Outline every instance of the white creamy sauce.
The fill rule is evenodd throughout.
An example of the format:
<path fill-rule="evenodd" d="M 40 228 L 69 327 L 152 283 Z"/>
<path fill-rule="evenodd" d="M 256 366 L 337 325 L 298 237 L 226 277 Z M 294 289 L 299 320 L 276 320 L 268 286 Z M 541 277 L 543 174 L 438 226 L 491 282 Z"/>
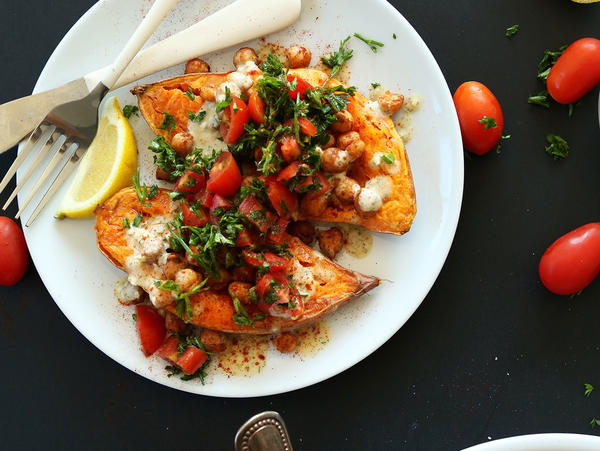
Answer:
<path fill-rule="evenodd" d="M 380 175 L 372 178 L 365 183 L 365 188 L 374 192 L 384 201 L 392 194 L 393 189 L 392 182 L 389 176 L 384 175 Z"/>
<path fill-rule="evenodd" d="M 356 200 L 361 210 L 365 212 L 369 212 L 378 211 L 381 207 L 383 202 L 381 196 L 375 191 L 366 187 L 361 189 L 358 195 Z"/>
<path fill-rule="evenodd" d="M 312 295 L 314 292 L 315 282 L 311 268 L 304 267 L 300 263 L 296 258 L 291 259 L 290 271 L 292 280 L 296 287 L 298 291 L 301 295 Z"/>
<path fill-rule="evenodd" d="M 365 107 L 373 113 L 374 115 L 379 116 L 387 116 L 383 111 L 380 104 L 378 100 L 374 100 L 376 101 L 370 101 L 365 103 Z"/>
<path fill-rule="evenodd" d="M 421 95 L 417 94 L 413 94 L 413 95 L 406 97 L 405 98 L 403 104 L 403 110 L 407 112 L 414 112 L 418 110 L 421 106 L 423 102 L 423 99 Z"/>
<path fill-rule="evenodd" d="M 369 99 L 372 101 L 377 101 L 385 92 L 385 88 L 381 85 L 380 85 L 376 87 L 371 87 L 369 91 Z"/>
<path fill-rule="evenodd" d="M 218 129 L 219 125 L 219 119 L 216 112 L 216 103 L 207 101 L 203 105 L 200 111 L 206 111 L 206 115 L 200 123 L 189 120 L 188 123 L 188 132 L 194 137 L 194 147 L 203 149 L 203 156 L 210 156 L 213 149 L 219 152 L 227 149 L 227 145 L 223 141 L 219 139 L 221 136 Z"/>
<path fill-rule="evenodd" d="M 382 152 L 375 152 L 370 160 L 368 164 L 371 169 L 381 169 L 388 174 L 394 174 L 398 172 L 400 168 L 399 162 L 395 158 L 393 163 L 388 163 L 381 158 L 386 154 Z"/>
<path fill-rule="evenodd" d="M 423 103 L 423 98 L 418 94 L 413 94 L 413 95 L 405 97 L 401 111 L 402 113 L 399 120 L 396 124 L 396 128 L 399 135 L 405 143 L 411 140 L 414 132 L 412 125 L 412 114 L 419 110 Z"/>
<path fill-rule="evenodd" d="M 240 97 L 242 92 L 240 88 L 234 81 L 229 80 L 224 82 L 217 87 L 215 96 L 216 102 L 220 102 L 226 99 L 226 91 L 229 90 L 230 96 L 233 97 L 235 96 Z"/>
<path fill-rule="evenodd" d="M 142 295 L 142 290 L 137 286 L 132 285 L 129 281 L 127 277 L 123 277 L 117 281 L 114 288 L 114 292 L 115 296 L 121 304 L 130 305 L 138 301 Z"/>

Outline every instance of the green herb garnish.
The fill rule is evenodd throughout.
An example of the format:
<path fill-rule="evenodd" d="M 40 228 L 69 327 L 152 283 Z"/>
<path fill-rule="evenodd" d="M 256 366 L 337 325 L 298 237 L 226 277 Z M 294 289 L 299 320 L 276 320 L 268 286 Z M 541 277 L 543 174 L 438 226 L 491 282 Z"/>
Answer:
<path fill-rule="evenodd" d="M 395 162 L 395 157 L 392 151 L 391 151 L 387 154 L 385 154 L 381 156 L 381 160 L 388 164 L 394 164 Z"/>
<path fill-rule="evenodd" d="M 139 117 L 139 110 L 138 106 L 132 105 L 125 105 L 122 110 L 123 111 L 123 115 L 128 119 L 133 115 L 135 115 Z"/>
<path fill-rule="evenodd" d="M 161 125 L 156 128 L 166 130 L 170 133 L 176 126 L 176 122 L 174 116 L 166 112 L 163 112 L 164 116 L 164 117 L 163 121 Z"/>
<path fill-rule="evenodd" d="M 570 147 L 566 141 L 561 137 L 557 135 L 553 134 L 547 134 L 546 139 L 549 144 L 550 145 L 545 147 L 546 153 L 554 157 L 555 160 L 562 159 L 566 158 L 568 156 Z"/>
<path fill-rule="evenodd" d="M 225 86 L 225 98 L 222 100 L 217 102 L 216 107 L 216 112 L 219 113 L 225 109 L 227 107 L 233 103 L 233 100 L 228 86 Z"/>
<path fill-rule="evenodd" d="M 509 38 L 510 38 L 516 34 L 518 32 L 519 26 L 520 25 L 516 24 L 512 26 L 511 26 L 506 29 L 505 36 Z"/>
<path fill-rule="evenodd" d="M 183 95 L 192 101 L 194 101 L 196 96 L 195 95 L 191 88 L 191 86 Z"/>
<path fill-rule="evenodd" d="M 528 98 L 528 103 L 537 105 L 542 106 L 546 108 L 550 108 L 550 98 L 549 94 L 547 90 L 541 90 L 537 95 L 533 95 Z"/>
<path fill-rule="evenodd" d="M 321 60 L 326 66 L 332 69 L 329 79 L 333 78 L 339 71 L 345 62 L 351 58 L 353 54 L 353 50 L 345 47 L 351 36 L 349 36 L 340 42 L 339 50 L 335 52 L 331 55 L 327 57 L 322 57 Z M 322 85 L 325 86 L 327 82 Z"/>
<path fill-rule="evenodd" d="M 190 111 L 188 111 L 188 117 L 192 122 L 196 122 L 198 123 L 202 121 L 205 117 L 206 116 L 206 112 L 205 110 L 201 110 L 196 114 Z"/>
<path fill-rule="evenodd" d="M 593 385 L 589 384 L 590 383 L 585 383 L 584 386 L 585 390 L 584 392 L 585 396 L 589 397 L 592 392 L 594 389 Z"/>
<path fill-rule="evenodd" d="M 143 215 L 142 214 L 138 212 L 132 223 L 133 227 L 139 227 L 139 226 L 143 219 Z"/>
<path fill-rule="evenodd" d="M 384 45 L 383 43 L 370 39 L 367 38 L 363 36 L 358 33 L 354 33 L 354 36 L 366 43 L 374 53 L 378 53 L 377 52 L 378 47 L 383 47 Z"/>
<path fill-rule="evenodd" d="M 484 129 L 487 130 L 491 128 L 497 128 L 497 124 L 496 123 L 495 118 L 491 117 L 483 116 L 483 118 L 478 121 L 480 123 L 484 125 Z"/>
<path fill-rule="evenodd" d="M 128 218 L 126 217 L 124 217 L 123 220 L 123 228 L 130 228 L 130 222 Z"/>
<path fill-rule="evenodd" d="M 371 83 L 372 88 L 375 89 L 381 86 L 380 83 L 376 82 L 375 83 Z"/>
<path fill-rule="evenodd" d="M 158 185 L 153 185 L 149 187 L 145 185 L 140 185 L 140 171 L 138 167 L 136 173 L 133 177 L 133 184 L 138 196 L 140 202 L 144 208 L 150 208 L 151 204 L 150 200 L 154 198 L 158 193 Z M 146 200 L 149 203 L 145 204 Z"/>

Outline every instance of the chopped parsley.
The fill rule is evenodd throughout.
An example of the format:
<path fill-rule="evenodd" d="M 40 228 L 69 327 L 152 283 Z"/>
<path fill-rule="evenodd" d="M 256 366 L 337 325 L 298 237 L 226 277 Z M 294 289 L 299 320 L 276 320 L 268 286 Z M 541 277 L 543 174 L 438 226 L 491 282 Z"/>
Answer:
<path fill-rule="evenodd" d="M 550 98 L 549 94 L 547 90 L 541 90 L 537 95 L 533 95 L 528 98 L 528 103 L 537 105 L 542 106 L 546 108 L 550 108 Z"/>
<path fill-rule="evenodd" d="M 132 318 L 136 323 L 137 321 L 137 314 L 135 313 L 132 314 Z"/>
<path fill-rule="evenodd" d="M 590 383 L 585 383 L 584 386 L 585 390 L 584 392 L 585 396 L 589 397 L 592 392 L 594 389 L 593 385 L 589 384 Z"/>
<path fill-rule="evenodd" d="M 176 126 L 176 122 L 174 116 L 166 112 L 163 112 L 164 116 L 164 117 L 163 121 L 161 125 L 156 128 L 166 130 L 170 133 Z"/>
<path fill-rule="evenodd" d="M 133 115 L 135 115 L 139 117 L 139 110 L 138 106 L 132 105 L 125 105 L 122 110 L 123 111 L 123 115 L 128 119 Z"/>
<path fill-rule="evenodd" d="M 516 34 L 518 32 L 519 26 L 520 25 L 516 24 L 512 26 L 511 26 L 506 29 L 505 36 L 509 38 L 510 38 Z"/>
<path fill-rule="evenodd" d="M 391 151 L 387 154 L 385 154 L 381 156 L 381 160 L 388 164 L 394 164 L 395 162 L 395 157 L 393 151 Z"/>
<path fill-rule="evenodd" d="M 166 142 L 164 137 L 158 136 L 152 140 L 148 147 L 154 154 L 154 164 L 170 175 L 171 179 L 174 180 L 183 175 L 187 164 L 186 159 L 177 154 L 173 148 Z"/>
<path fill-rule="evenodd" d="M 192 122 L 196 122 L 198 123 L 202 121 L 205 117 L 206 115 L 206 111 L 204 110 L 202 110 L 197 113 L 196 114 L 190 111 L 188 113 L 188 117 Z"/>
<path fill-rule="evenodd" d="M 494 117 L 488 117 L 484 115 L 483 118 L 478 121 L 480 123 L 484 125 L 484 129 L 487 130 L 491 128 L 497 128 L 497 125 Z"/>
<path fill-rule="evenodd" d="M 225 86 L 225 97 L 224 99 L 217 102 L 216 107 L 216 112 L 219 113 L 225 109 L 227 107 L 233 103 L 233 100 L 228 86 Z"/>
<path fill-rule="evenodd" d="M 133 227 L 139 227 L 139 226 L 143 219 L 143 215 L 142 214 L 138 212 L 132 223 Z"/>
<path fill-rule="evenodd" d="M 345 62 L 346 62 L 351 58 L 353 54 L 353 50 L 345 47 L 351 36 L 349 36 L 340 42 L 339 50 L 327 57 L 322 57 L 321 60 L 326 66 L 332 69 L 329 79 L 333 78 L 339 71 Z M 322 85 L 325 86 L 327 82 Z"/>
<path fill-rule="evenodd" d="M 191 88 L 191 86 L 183 95 L 192 101 L 194 101 L 196 96 L 195 95 Z"/>
<path fill-rule="evenodd" d="M 380 83 L 376 82 L 375 83 L 371 83 L 372 88 L 375 89 L 381 86 Z"/>
<path fill-rule="evenodd" d="M 240 300 L 236 297 L 232 296 L 235 313 L 233 315 L 233 321 L 237 324 L 243 326 L 254 326 L 254 322 L 263 319 L 267 316 L 262 312 L 257 313 L 254 318 L 250 318 L 246 310 Z"/>
<path fill-rule="evenodd" d="M 600 420 L 593 418 L 590 422 L 591 427 L 594 428 L 596 426 L 600 426 Z"/>
<path fill-rule="evenodd" d="M 126 217 L 124 217 L 123 220 L 123 228 L 130 228 L 130 222 L 128 218 Z"/>
<path fill-rule="evenodd" d="M 188 292 L 182 293 L 179 285 L 171 280 L 164 281 L 156 280 L 155 284 L 158 288 L 170 291 L 176 294 L 174 301 L 176 304 L 175 309 L 175 313 L 187 323 L 192 319 L 193 313 L 190 296 L 191 296 L 199 292 L 209 290 L 205 287 L 206 283 L 206 278 L 203 281 L 195 286 Z"/>
<path fill-rule="evenodd" d="M 566 49 L 569 46 L 565 45 L 560 47 L 558 51 L 553 51 L 545 50 L 543 56 L 541 60 L 538 64 L 538 75 L 537 75 L 540 80 L 546 81 L 551 68 Z"/>
<path fill-rule="evenodd" d="M 395 33 L 393 33 L 393 39 L 397 39 L 397 37 Z"/>
<path fill-rule="evenodd" d="M 570 148 L 566 140 L 559 136 L 554 134 L 547 134 L 546 139 L 549 144 L 545 149 L 547 154 L 553 156 L 554 160 L 563 159 L 568 156 Z"/>
<path fill-rule="evenodd" d="M 134 187 L 137 193 L 140 202 L 144 208 L 150 208 L 151 204 L 151 200 L 158 194 L 158 185 L 153 185 L 149 187 L 145 185 L 140 185 L 140 171 L 138 167 L 136 173 L 132 178 Z M 146 200 L 149 203 L 145 204 Z"/>
<path fill-rule="evenodd" d="M 370 39 L 367 38 L 358 33 L 354 33 L 354 36 L 359 39 L 366 43 L 374 53 L 377 53 L 378 47 L 383 47 L 384 45 L 383 43 Z"/>
<path fill-rule="evenodd" d="M 503 141 L 511 138 L 511 137 L 510 133 L 509 135 L 502 135 L 496 147 L 496 153 L 499 154 L 501 153 L 501 149 Z"/>

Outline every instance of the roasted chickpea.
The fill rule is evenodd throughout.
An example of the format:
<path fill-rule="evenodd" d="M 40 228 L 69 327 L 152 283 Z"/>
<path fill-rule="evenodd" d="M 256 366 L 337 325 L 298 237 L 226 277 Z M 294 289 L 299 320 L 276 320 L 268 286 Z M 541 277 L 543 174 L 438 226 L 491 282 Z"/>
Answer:
<path fill-rule="evenodd" d="M 236 68 L 244 64 L 249 61 L 253 61 L 255 64 L 258 60 L 258 57 L 255 51 L 251 48 L 247 47 L 243 47 L 236 51 L 233 58 L 233 63 Z"/>
<path fill-rule="evenodd" d="M 171 179 L 170 174 L 163 169 L 159 167 L 156 167 L 156 178 L 159 180 L 171 181 Z"/>
<path fill-rule="evenodd" d="M 320 216 L 324 211 L 327 207 L 328 201 L 328 196 L 322 195 L 316 196 L 308 194 L 310 195 L 305 195 L 301 201 L 300 207 L 303 213 L 311 217 Z"/>
<path fill-rule="evenodd" d="M 303 46 L 298 45 L 294 45 L 286 49 L 286 54 L 288 58 L 290 68 L 304 68 L 310 65 L 311 58 L 311 54 L 310 50 Z"/>
<path fill-rule="evenodd" d="M 340 149 L 335 147 L 331 147 L 324 150 L 321 156 L 322 167 L 325 172 L 334 173 L 338 173 L 343 172 L 347 170 L 350 164 L 350 158 L 349 153 L 345 150 Z"/>
<path fill-rule="evenodd" d="M 181 270 L 176 273 L 174 281 L 178 285 L 180 289 L 183 293 L 190 291 L 203 280 L 200 274 L 192 269 L 187 268 Z"/>
<path fill-rule="evenodd" d="M 356 211 L 363 217 L 368 217 L 374 215 L 381 207 L 383 202 L 381 198 L 378 193 L 370 189 L 362 187 L 360 190 L 356 196 L 355 195 L 354 203 Z"/>
<path fill-rule="evenodd" d="M 190 60 L 186 63 L 185 70 L 185 74 L 193 73 L 206 72 L 210 72 L 210 67 L 203 59 L 195 58 Z"/>
<path fill-rule="evenodd" d="M 383 95 L 380 96 L 378 100 L 382 111 L 386 114 L 391 115 L 398 111 L 402 107 L 404 99 L 404 96 L 400 94 L 392 93 L 390 91 L 386 91 Z"/>
<path fill-rule="evenodd" d="M 307 244 L 311 244 L 314 240 L 315 236 L 315 228 L 310 222 L 306 221 L 297 221 L 290 224 L 288 228 L 289 233 L 297 237 L 302 241 Z"/>
<path fill-rule="evenodd" d="M 205 101 L 209 101 L 213 102 L 215 101 L 216 93 L 216 88 L 214 87 L 207 86 L 203 86 L 201 87 L 200 88 L 200 97 Z"/>
<path fill-rule="evenodd" d="M 203 329 L 200 334 L 200 340 L 204 345 L 207 351 L 215 353 L 222 352 L 226 349 L 226 344 L 224 336 L 219 332 L 212 330 L 207 329 Z"/>
<path fill-rule="evenodd" d="M 166 310 L 165 315 L 165 326 L 167 330 L 172 331 L 178 333 L 182 333 L 186 330 L 186 325 L 184 321 L 174 314 Z"/>
<path fill-rule="evenodd" d="M 346 149 L 349 155 L 351 161 L 354 161 L 361 157 L 363 153 L 365 148 L 365 144 L 363 140 L 359 140 L 351 143 Z"/>
<path fill-rule="evenodd" d="M 207 285 L 211 288 L 218 291 L 226 288 L 231 278 L 230 272 L 222 268 L 220 270 L 220 276 L 219 278 L 212 276 L 207 277 Z"/>
<path fill-rule="evenodd" d="M 229 294 L 233 298 L 237 298 L 241 302 L 248 305 L 251 301 L 250 296 L 250 290 L 253 284 L 245 282 L 234 281 L 229 284 L 228 289 Z"/>
<path fill-rule="evenodd" d="M 333 227 L 321 233 L 318 240 L 320 248 L 323 254 L 332 259 L 336 256 L 339 251 L 343 248 L 344 242 L 344 238 L 343 234 L 340 229 L 336 227 Z"/>
<path fill-rule="evenodd" d="M 346 110 L 341 110 L 335 114 L 337 121 L 330 125 L 331 130 L 338 133 L 342 133 L 347 132 L 351 130 L 353 126 L 353 118 L 350 112 Z"/>
<path fill-rule="evenodd" d="M 345 149 L 353 142 L 360 140 L 360 135 L 355 131 L 351 131 L 342 134 L 338 136 L 336 142 L 338 147 L 342 149 Z"/>
<path fill-rule="evenodd" d="M 183 256 L 179 254 L 175 253 L 170 253 L 167 258 L 166 262 L 163 268 L 163 274 L 167 280 L 174 280 L 177 273 L 184 269 L 188 266 Z"/>
<path fill-rule="evenodd" d="M 256 276 L 256 270 L 252 267 L 248 265 L 244 265 L 239 267 L 235 267 L 232 271 L 232 278 L 237 281 L 246 282 L 255 282 Z"/>
<path fill-rule="evenodd" d="M 290 332 L 283 332 L 278 335 L 273 339 L 273 343 L 275 347 L 279 352 L 284 353 L 289 353 L 294 351 L 297 347 L 298 339 L 296 335 Z"/>
<path fill-rule="evenodd" d="M 360 190 L 360 185 L 353 179 L 349 177 L 342 177 L 338 182 L 334 190 L 334 193 L 338 200 L 344 204 L 349 204 L 354 202 L 354 199 Z"/>
<path fill-rule="evenodd" d="M 120 279 L 116 284 L 114 290 L 115 295 L 119 303 L 126 306 L 133 305 L 143 302 L 147 299 L 147 295 L 140 287 L 136 286 L 130 284 L 127 279 Z"/>
<path fill-rule="evenodd" d="M 171 142 L 171 146 L 179 156 L 186 156 L 193 150 L 194 146 L 194 138 L 190 133 L 186 132 L 181 132 L 174 135 Z"/>
<path fill-rule="evenodd" d="M 332 134 L 328 133 L 327 132 L 328 137 L 328 141 L 321 147 L 324 149 L 326 149 L 335 145 L 335 138 Z"/>

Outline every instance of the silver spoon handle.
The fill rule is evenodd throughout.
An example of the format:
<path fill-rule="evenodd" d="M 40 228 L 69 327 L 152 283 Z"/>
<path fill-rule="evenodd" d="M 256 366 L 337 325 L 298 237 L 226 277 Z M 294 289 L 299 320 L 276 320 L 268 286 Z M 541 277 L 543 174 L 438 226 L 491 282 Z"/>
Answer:
<path fill-rule="evenodd" d="M 281 416 L 277 412 L 271 411 L 267 411 L 256 415 L 245 422 L 238 431 L 235 438 L 235 451 L 292 451 L 292 447 L 285 424 Z"/>

